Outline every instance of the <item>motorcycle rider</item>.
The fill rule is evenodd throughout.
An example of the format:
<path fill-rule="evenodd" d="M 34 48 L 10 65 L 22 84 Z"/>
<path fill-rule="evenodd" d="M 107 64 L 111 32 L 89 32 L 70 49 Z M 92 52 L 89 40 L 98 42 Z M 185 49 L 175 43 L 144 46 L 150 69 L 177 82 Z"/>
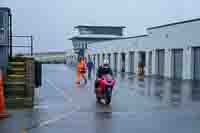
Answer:
<path fill-rule="evenodd" d="M 96 92 L 99 86 L 99 82 L 102 78 L 103 75 L 107 75 L 108 74 L 112 76 L 113 78 L 113 72 L 109 64 L 109 61 L 106 59 L 104 59 L 103 64 L 100 66 L 99 67 L 97 71 L 96 77 L 97 77 L 95 81 L 95 92 Z"/>

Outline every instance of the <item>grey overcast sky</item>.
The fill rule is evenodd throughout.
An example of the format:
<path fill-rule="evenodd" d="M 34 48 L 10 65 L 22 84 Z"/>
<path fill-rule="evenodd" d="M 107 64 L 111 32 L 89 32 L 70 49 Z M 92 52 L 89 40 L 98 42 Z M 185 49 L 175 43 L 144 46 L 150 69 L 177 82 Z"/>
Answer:
<path fill-rule="evenodd" d="M 128 36 L 133 36 L 147 33 L 146 32 L 145 29 L 149 27 L 179 21 L 196 18 L 200 17 L 200 8 L 199 10 L 200 0 L 1 0 L 0 5 L 4 7 L 8 7 L 12 9 L 13 19 L 13 27 L 14 35 L 33 35 L 35 42 L 35 49 L 37 52 L 50 51 L 62 51 L 72 47 L 71 41 L 69 41 L 67 37 L 71 34 L 74 26 L 82 24 L 95 25 L 123 25 L 127 27 L 126 31 Z"/>

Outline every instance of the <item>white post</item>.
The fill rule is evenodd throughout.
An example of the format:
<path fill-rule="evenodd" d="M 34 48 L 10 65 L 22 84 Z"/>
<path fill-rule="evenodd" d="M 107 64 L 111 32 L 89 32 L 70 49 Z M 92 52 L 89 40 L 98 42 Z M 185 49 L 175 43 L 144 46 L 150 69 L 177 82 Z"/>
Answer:
<path fill-rule="evenodd" d="M 92 54 L 90 58 L 91 58 L 91 60 L 93 63 L 94 65 L 94 54 Z"/>
<path fill-rule="evenodd" d="M 134 71 L 136 75 L 138 74 L 138 70 L 140 69 L 138 69 L 139 57 L 139 52 L 137 51 L 135 51 L 134 62 Z"/>
<path fill-rule="evenodd" d="M 183 79 L 192 79 L 193 78 L 192 67 L 194 63 L 193 64 L 192 55 L 192 48 L 185 48 L 183 52 Z"/>
<path fill-rule="evenodd" d="M 125 72 L 129 72 L 129 62 L 130 64 L 129 59 L 129 52 L 127 50 L 125 53 Z"/>
<path fill-rule="evenodd" d="M 103 61 L 103 53 L 101 51 L 100 56 L 100 65 L 102 65 Z"/>
<path fill-rule="evenodd" d="M 152 52 L 152 75 L 156 75 L 157 74 L 156 67 L 156 51 L 155 48 Z"/>
<path fill-rule="evenodd" d="M 171 78 L 172 76 L 172 50 L 170 49 L 165 49 L 165 57 L 164 61 L 165 59 L 164 65 L 165 63 L 164 70 L 164 76 L 168 78 Z"/>
<path fill-rule="evenodd" d="M 118 59 L 117 64 L 118 64 L 117 67 L 117 71 L 120 72 L 121 72 L 121 52 L 118 52 L 117 57 L 117 61 Z"/>
<path fill-rule="evenodd" d="M 96 53 L 95 60 L 95 67 L 97 70 L 98 66 L 98 53 Z"/>
<path fill-rule="evenodd" d="M 113 71 L 114 69 L 114 53 L 111 52 L 110 55 L 111 53 L 110 58 L 110 66 L 112 69 Z"/>
<path fill-rule="evenodd" d="M 84 56 L 86 60 L 88 59 L 88 55 L 91 53 L 87 50 L 83 50 L 85 51 Z"/>
<path fill-rule="evenodd" d="M 86 61 L 87 62 L 88 62 L 89 58 L 87 57 L 91 55 L 88 53 L 85 55 Z"/>
<path fill-rule="evenodd" d="M 145 75 L 149 76 L 147 75 L 149 75 L 149 66 L 150 68 L 149 63 L 149 56 L 150 52 L 148 51 L 146 51 L 145 54 L 146 57 L 145 60 L 146 58 L 145 62 L 145 66 L 144 71 L 145 69 Z"/>

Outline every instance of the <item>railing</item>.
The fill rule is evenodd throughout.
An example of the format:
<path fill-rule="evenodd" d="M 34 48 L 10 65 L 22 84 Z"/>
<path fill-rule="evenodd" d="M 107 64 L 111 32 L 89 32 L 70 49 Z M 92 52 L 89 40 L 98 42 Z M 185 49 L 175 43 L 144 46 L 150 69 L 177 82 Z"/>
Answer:
<path fill-rule="evenodd" d="M 33 54 L 33 36 L 12 36 L 12 45 L 10 49 L 10 52 L 11 56 L 16 55 L 28 55 L 32 56 Z"/>

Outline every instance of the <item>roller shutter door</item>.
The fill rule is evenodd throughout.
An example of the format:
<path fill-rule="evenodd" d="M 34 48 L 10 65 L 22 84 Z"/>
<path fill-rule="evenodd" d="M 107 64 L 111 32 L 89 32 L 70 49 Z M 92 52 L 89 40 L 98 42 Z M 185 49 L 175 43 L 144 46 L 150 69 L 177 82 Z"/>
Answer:
<path fill-rule="evenodd" d="M 172 52 L 173 58 L 172 59 L 173 63 L 172 61 L 173 66 L 172 70 L 173 68 L 173 77 L 177 79 L 181 79 L 182 78 L 183 66 L 183 50 L 181 49 L 174 49 Z"/>
<path fill-rule="evenodd" d="M 130 52 L 129 55 L 129 69 L 130 73 L 134 73 L 134 52 Z"/>
<path fill-rule="evenodd" d="M 102 57 L 102 61 L 106 60 L 105 59 L 105 54 L 103 54 Z"/>
<path fill-rule="evenodd" d="M 110 65 L 111 63 L 111 54 L 108 54 L 108 59 Z"/>
<path fill-rule="evenodd" d="M 100 55 L 98 53 L 97 58 L 98 66 L 100 66 Z"/>
<path fill-rule="evenodd" d="M 200 80 L 200 47 L 195 48 L 193 49 L 194 55 L 194 75 L 193 73 L 194 76 L 195 81 L 196 80 Z"/>
<path fill-rule="evenodd" d="M 118 62 L 117 58 L 118 54 L 116 53 L 114 53 L 114 71 L 117 72 L 117 68 Z"/>
<path fill-rule="evenodd" d="M 163 76 L 164 74 L 164 62 L 165 64 L 164 55 L 165 54 L 164 50 L 157 50 L 157 75 L 159 76 Z"/>
<path fill-rule="evenodd" d="M 93 62 L 95 68 L 96 65 L 96 55 L 93 56 Z"/>
<path fill-rule="evenodd" d="M 121 72 L 125 72 L 125 66 L 126 62 L 125 53 L 122 53 L 121 56 Z"/>
<path fill-rule="evenodd" d="M 149 61 L 148 59 L 149 67 L 149 74 L 152 74 L 152 52 L 150 52 L 149 55 Z"/>

